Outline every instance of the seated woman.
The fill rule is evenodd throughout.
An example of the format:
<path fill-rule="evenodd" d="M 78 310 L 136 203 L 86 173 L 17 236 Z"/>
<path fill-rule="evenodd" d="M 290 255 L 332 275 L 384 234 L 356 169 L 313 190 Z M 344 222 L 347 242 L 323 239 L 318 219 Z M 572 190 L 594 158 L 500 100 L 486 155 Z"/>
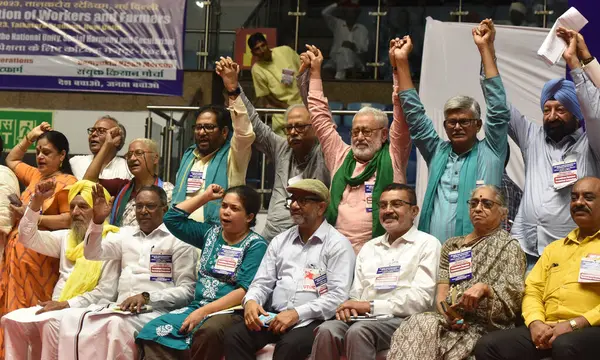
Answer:
<path fill-rule="evenodd" d="M 393 335 L 391 348 L 387 358 L 392 360 L 465 359 L 471 356 L 477 340 L 489 331 L 514 327 L 515 321 L 519 315 L 524 288 L 524 276 L 526 268 L 526 258 L 517 241 L 500 226 L 507 213 L 505 200 L 500 190 L 494 186 L 486 185 L 475 189 L 468 201 L 470 218 L 474 228 L 473 232 L 465 236 L 450 238 L 443 246 L 440 259 L 436 300 L 437 313 L 425 313 L 414 315 L 404 321 Z"/>
<path fill-rule="evenodd" d="M 245 185 L 233 187 L 225 191 L 218 185 L 212 184 L 203 192 L 174 206 L 165 214 L 164 222 L 171 233 L 183 241 L 202 250 L 194 301 L 188 306 L 157 318 L 149 322 L 138 335 L 137 340 L 143 347 L 146 359 L 221 359 L 224 353 L 223 342 L 224 330 L 232 325 L 243 321 L 243 315 L 236 313 L 221 314 L 207 317 L 211 314 L 240 304 L 257 271 L 268 244 L 262 237 L 250 229 L 255 223 L 260 204 L 260 198 L 256 191 Z M 188 215 L 208 202 L 223 198 L 220 210 L 220 227 L 190 220 Z"/>
<path fill-rule="evenodd" d="M 150 139 L 142 138 L 135 139 L 129 144 L 128 151 L 125 155 L 129 171 L 133 174 L 133 179 L 99 179 L 105 160 L 109 158 L 119 146 L 122 140 L 121 130 L 117 127 L 109 130 L 106 134 L 106 140 L 85 173 L 84 179 L 100 183 L 111 195 L 115 197 L 109 223 L 118 226 L 138 226 L 135 214 L 135 198 L 137 193 L 143 186 L 156 185 L 164 189 L 167 195 L 168 204 L 171 202 L 172 196 L 173 184 L 161 180 L 157 175 L 159 159 L 158 148 L 156 142 Z"/>
<path fill-rule="evenodd" d="M 72 175 L 69 160 L 69 144 L 67 139 L 62 133 L 52 130 L 50 125 L 45 122 L 29 132 L 10 152 L 6 158 L 6 164 L 16 175 L 20 183 L 27 187 L 22 193 L 19 201 L 13 200 L 11 207 L 13 220 L 15 225 L 10 233 L 4 250 L 5 254 L 1 265 L 2 273 L 0 279 L 0 317 L 12 311 L 37 305 L 38 302 L 51 300 L 52 293 L 59 276 L 58 268 L 60 260 L 37 253 L 23 246 L 18 240 L 18 224 L 27 205 L 35 192 L 36 185 L 42 180 L 55 178 L 56 187 L 53 195 L 43 203 L 42 212 L 38 225 L 42 230 L 54 230 L 70 228 L 70 207 L 67 191 L 62 191 L 67 186 L 75 183 L 77 179 Z M 37 168 L 22 162 L 27 149 L 35 142 Z M 0 337 L 0 349 L 3 349 L 3 337 Z"/>

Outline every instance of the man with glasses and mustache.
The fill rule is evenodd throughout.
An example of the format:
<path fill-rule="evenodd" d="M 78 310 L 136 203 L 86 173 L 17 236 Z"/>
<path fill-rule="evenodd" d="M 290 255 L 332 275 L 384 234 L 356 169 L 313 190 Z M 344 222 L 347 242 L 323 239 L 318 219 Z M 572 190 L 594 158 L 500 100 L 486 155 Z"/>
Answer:
<path fill-rule="evenodd" d="M 115 197 L 111 214 L 109 218 L 110 223 L 117 226 L 137 226 L 137 222 L 135 210 L 135 199 L 138 192 L 143 186 L 155 185 L 164 189 L 167 195 L 167 199 L 170 204 L 174 187 L 170 182 L 164 182 L 158 175 L 159 157 L 158 146 L 154 140 L 143 138 L 134 139 L 130 144 L 125 157 L 129 170 L 133 176 L 132 180 L 119 178 L 105 179 L 99 178 L 102 163 L 122 141 L 123 134 L 117 127 L 106 132 L 105 142 L 85 173 L 84 179 L 100 183 L 109 193 Z"/>
<path fill-rule="evenodd" d="M 407 126 L 398 104 L 395 108 L 393 123 L 388 130 L 388 117 L 383 111 L 370 107 L 365 107 L 358 111 L 352 120 L 351 145 L 346 144 L 336 130 L 328 104 L 328 99 L 324 96 L 321 75 L 323 56 L 320 50 L 313 46 L 307 45 L 308 51 L 302 54 L 301 58 L 306 61 L 303 65 L 310 68 L 310 82 L 308 94 L 308 106 L 312 120 L 312 124 L 324 153 L 325 162 L 332 176 L 331 185 L 331 199 L 326 219 L 350 240 L 357 254 L 361 248 L 369 239 L 385 234 L 385 230 L 379 222 L 379 197 L 384 187 L 393 182 L 406 183 L 406 169 L 411 149 L 411 144 Z"/>
<path fill-rule="evenodd" d="M 523 360 L 551 358 L 555 360 L 590 360 L 598 358 L 598 348 L 597 344 L 600 334 L 600 179 L 596 177 L 585 177 L 576 181 L 570 191 L 570 215 L 577 227 L 565 237 L 548 244 L 527 278 L 525 284 L 525 293 L 522 303 L 522 311 L 525 325 L 511 330 L 498 331 L 490 333 L 479 340 L 474 354 L 478 360 Z"/>
<path fill-rule="evenodd" d="M 127 179 L 131 179 L 132 175 L 127 168 L 127 161 L 116 154 L 124 147 L 126 136 L 126 132 L 125 127 L 114 118 L 108 115 L 106 115 L 98 119 L 93 126 L 87 129 L 89 146 L 92 155 L 82 155 L 74 156 L 69 160 L 74 176 L 79 180 L 83 179 L 86 171 L 105 143 L 107 131 L 114 128 L 120 128 L 122 134 L 120 143 L 109 152 L 102 162 L 99 178 L 104 179 L 111 179 L 116 178 Z"/>
<path fill-rule="evenodd" d="M 314 338 L 314 330 L 319 324 L 335 315 L 336 308 L 348 297 L 355 261 L 355 255 L 351 246 L 346 238 L 325 220 L 325 213 L 330 198 L 328 189 L 321 181 L 312 179 L 303 179 L 286 188 L 291 195 L 288 199 L 289 210 L 296 225 L 275 237 L 270 244 L 254 279 L 242 301 L 244 308 L 244 323 L 236 324 L 225 332 L 225 358 L 240 360 L 245 359 L 254 360 L 256 351 L 271 343 L 276 343 L 273 360 L 304 360 L 310 353 Z M 271 319 L 262 318 L 270 315 L 276 315 Z"/>
<path fill-rule="evenodd" d="M 59 278 L 54 288 L 52 299 L 40 299 L 38 306 L 16 310 L 2 317 L 5 340 L 5 359 L 28 359 L 28 347 L 30 347 L 30 359 L 52 359 L 57 351 L 57 344 L 52 341 L 58 334 L 60 322 L 68 308 L 84 308 L 92 304 L 115 301 L 120 270 L 118 261 L 88 261 L 83 254 L 83 243 L 86 231 L 93 218 L 93 203 L 92 192 L 95 184 L 89 181 L 81 180 L 69 187 L 68 199 L 70 204 L 71 225 L 70 229 L 53 231 L 42 231 L 37 228 L 42 203 L 54 193 L 55 185 L 54 178 L 38 183 L 34 196 L 29 204 L 19 225 L 19 241 L 25 246 L 40 253 L 60 259 Z M 103 235 L 118 231 L 116 227 L 102 223 Z M 107 192 L 103 194 L 108 201 L 111 197 Z"/>
<path fill-rule="evenodd" d="M 418 228 L 433 235 L 444 243 L 449 237 L 467 235 L 474 229 L 469 217 L 467 202 L 473 189 L 478 185 L 491 185 L 500 186 L 503 172 L 507 149 L 507 137 L 510 114 L 506 101 L 505 90 L 494 59 L 494 52 L 491 20 L 483 20 L 480 25 L 472 30 L 473 39 L 481 55 L 485 78 L 482 85 L 487 107 L 487 115 L 484 140 L 478 140 L 477 135 L 482 126 L 480 106 L 475 99 L 467 96 L 456 96 L 448 100 L 444 106 L 444 128 L 450 141 L 445 141 L 437 134 L 432 121 L 427 115 L 418 95 L 411 78 L 408 59 L 413 47 L 412 42 L 409 36 L 396 40 L 394 55 L 399 83 L 399 98 L 409 126 L 411 136 L 429 168 L 429 177 Z"/>
<path fill-rule="evenodd" d="M 203 106 L 198 112 L 193 128 L 195 143 L 184 152 L 177 174 L 175 188 L 173 192 L 173 203 L 177 204 L 201 191 L 208 185 L 217 184 L 226 189 L 230 187 L 245 184 L 246 174 L 251 155 L 251 146 L 255 137 L 246 109 L 238 91 L 228 92 L 231 107 L 225 108 L 214 105 Z M 220 200 L 210 202 L 192 213 L 189 217 L 195 220 L 216 225 L 220 223 L 219 216 Z"/>
<path fill-rule="evenodd" d="M 286 134 L 286 139 L 279 136 L 261 120 L 255 109 L 239 86 L 238 79 L 239 66 L 229 58 L 223 58 L 217 63 L 216 71 L 222 77 L 226 91 L 231 92 L 240 89 L 240 96 L 246 107 L 256 136 L 254 145 L 259 151 L 263 152 L 270 161 L 274 162 L 275 170 L 275 177 L 268 212 L 267 221 L 261 235 L 269 241 L 279 234 L 291 227 L 294 223 L 286 207 L 286 199 L 289 195 L 285 188 L 302 179 L 317 179 L 328 185 L 330 181 L 330 175 L 324 161 L 323 152 L 313 129 L 307 108 L 301 104 L 293 105 L 288 108 L 284 116 L 285 120 L 284 130 Z"/>
<path fill-rule="evenodd" d="M 420 231 L 413 225 L 419 211 L 414 189 L 404 184 L 392 183 L 383 190 L 379 200 L 379 221 L 386 230 L 385 234 L 366 243 L 357 256 L 353 283 L 350 292 L 350 298 L 337 308 L 335 319 L 321 324 L 317 329 L 317 334 L 313 345 L 311 358 L 315 360 L 339 360 L 344 354 L 347 360 L 375 359 L 378 352 L 389 349 L 392 336 L 405 317 L 429 310 L 433 305 L 441 243 L 435 237 Z M 365 316 L 372 321 L 357 321 L 357 316 Z"/>
<path fill-rule="evenodd" d="M 569 197 L 572 186 L 577 179 L 586 176 L 600 176 L 600 91 L 594 84 L 582 66 L 585 61 L 579 57 L 583 40 L 578 41 L 578 33 L 564 29 L 558 33 L 569 45 L 562 55 L 571 70 L 572 81 L 561 79 L 550 80 L 544 85 L 540 98 L 540 106 L 543 113 L 543 127 L 530 121 L 512 106 L 509 134 L 521 150 L 525 165 L 525 181 L 523 197 L 520 208 L 511 231 L 519 241 L 527 256 L 529 269 L 533 266 L 548 244 L 567 235 L 575 225 L 569 215 Z"/>

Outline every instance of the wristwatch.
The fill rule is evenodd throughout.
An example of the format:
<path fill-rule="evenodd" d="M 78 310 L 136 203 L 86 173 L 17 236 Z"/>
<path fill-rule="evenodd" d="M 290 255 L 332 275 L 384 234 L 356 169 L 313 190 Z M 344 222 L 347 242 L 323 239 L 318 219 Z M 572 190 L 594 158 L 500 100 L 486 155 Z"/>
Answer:
<path fill-rule="evenodd" d="M 574 331 L 577 330 L 578 330 L 578 326 L 576 321 L 574 319 L 570 319 L 572 320 L 569 320 L 570 325 Z"/>
<path fill-rule="evenodd" d="M 372 300 L 368 303 L 370 303 L 370 314 L 373 315 L 374 315 L 374 301 Z"/>
<path fill-rule="evenodd" d="M 145 304 L 149 304 L 150 300 L 150 296 L 148 292 L 142 292 L 142 296 L 144 297 L 145 303 Z"/>
<path fill-rule="evenodd" d="M 235 90 L 231 91 L 227 91 L 227 94 L 230 96 L 236 96 L 241 94 L 241 88 L 238 86 Z"/>

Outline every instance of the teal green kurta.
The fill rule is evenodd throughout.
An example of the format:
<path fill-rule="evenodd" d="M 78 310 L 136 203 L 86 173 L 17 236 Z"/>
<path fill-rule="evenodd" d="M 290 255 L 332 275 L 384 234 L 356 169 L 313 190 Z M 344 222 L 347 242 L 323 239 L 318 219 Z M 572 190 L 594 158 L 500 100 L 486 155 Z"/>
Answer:
<path fill-rule="evenodd" d="M 241 287 L 247 290 L 254 277 L 269 244 L 261 236 L 252 231 L 240 242 L 234 245 L 229 245 L 223 240 L 221 227 L 197 222 L 188 218 L 189 214 L 176 208 L 172 208 L 165 214 L 164 223 L 173 235 L 187 243 L 202 249 L 202 253 L 194 301 L 186 307 L 172 311 L 147 323 L 136 338 L 144 340 L 154 341 L 164 346 L 179 350 L 189 349 L 193 336 L 193 332 L 186 334 L 179 334 L 179 330 L 183 322 L 193 311 L 218 299 Z M 232 275 L 224 275 L 214 271 L 215 264 L 220 250 L 225 245 L 242 249 L 240 258 L 237 267 Z M 195 330 L 203 325 L 199 324 Z"/>

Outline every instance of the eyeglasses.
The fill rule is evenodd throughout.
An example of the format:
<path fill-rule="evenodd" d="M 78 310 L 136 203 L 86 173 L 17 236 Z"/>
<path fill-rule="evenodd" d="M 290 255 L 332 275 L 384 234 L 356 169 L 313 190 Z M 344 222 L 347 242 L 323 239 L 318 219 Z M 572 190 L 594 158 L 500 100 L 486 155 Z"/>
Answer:
<path fill-rule="evenodd" d="M 286 198 L 286 203 L 285 208 L 290 209 L 293 202 L 297 202 L 299 206 L 305 206 L 308 201 L 318 202 L 322 202 L 323 200 L 317 197 L 312 197 L 308 196 L 299 198 L 291 196 Z"/>
<path fill-rule="evenodd" d="M 303 133 L 312 125 L 310 124 L 293 124 L 291 125 L 287 125 L 283 127 L 284 130 L 286 134 L 290 134 L 294 129 L 297 133 Z"/>
<path fill-rule="evenodd" d="M 148 151 L 137 149 L 139 150 L 129 151 L 124 155 L 125 159 L 128 159 L 133 155 L 137 158 L 143 157 L 145 153 L 153 153 L 153 151 Z"/>
<path fill-rule="evenodd" d="M 157 209 L 159 205 L 157 204 L 135 204 L 135 207 L 136 211 L 143 211 L 145 207 L 148 211 L 150 211 L 151 212 Z"/>
<path fill-rule="evenodd" d="M 458 123 L 462 128 L 469 126 L 474 122 L 478 121 L 480 119 L 447 119 L 445 120 L 444 121 L 444 126 L 448 128 L 454 128 Z"/>
<path fill-rule="evenodd" d="M 360 128 L 352 129 L 351 132 L 352 137 L 357 137 L 362 131 L 363 136 L 366 137 L 370 137 L 373 133 L 375 131 L 383 129 L 385 127 L 381 127 L 372 129 L 366 128 Z"/>
<path fill-rule="evenodd" d="M 88 135 L 91 135 L 96 132 L 99 134 L 97 135 L 102 135 L 106 134 L 109 129 L 100 127 L 90 127 L 92 128 L 88 128 L 87 131 Z"/>
<path fill-rule="evenodd" d="M 400 199 L 396 199 L 389 202 L 385 201 L 381 201 L 378 203 L 379 205 L 380 210 L 386 210 L 390 205 L 392 209 L 396 209 L 400 208 L 405 205 L 410 206 L 412 206 L 417 205 Z"/>
<path fill-rule="evenodd" d="M 472 209 L 476 208 L 479 205 L 480 201 L 484 208 L 489 210 L 492 209 L 495 204 L 499 205 L 503 205 L 495 201 L 487 199 L 469 199 L 471 200 L 467 200 L 467 203 L 470 207 Z"/>
<path fill-rule="evenodd" d="M 219 126 L 216 124 L 196 124 L 192 126 L 193 130 L 199 132 L 203 129 L 206 133 L 211 133 L 215 131 Z"/>

